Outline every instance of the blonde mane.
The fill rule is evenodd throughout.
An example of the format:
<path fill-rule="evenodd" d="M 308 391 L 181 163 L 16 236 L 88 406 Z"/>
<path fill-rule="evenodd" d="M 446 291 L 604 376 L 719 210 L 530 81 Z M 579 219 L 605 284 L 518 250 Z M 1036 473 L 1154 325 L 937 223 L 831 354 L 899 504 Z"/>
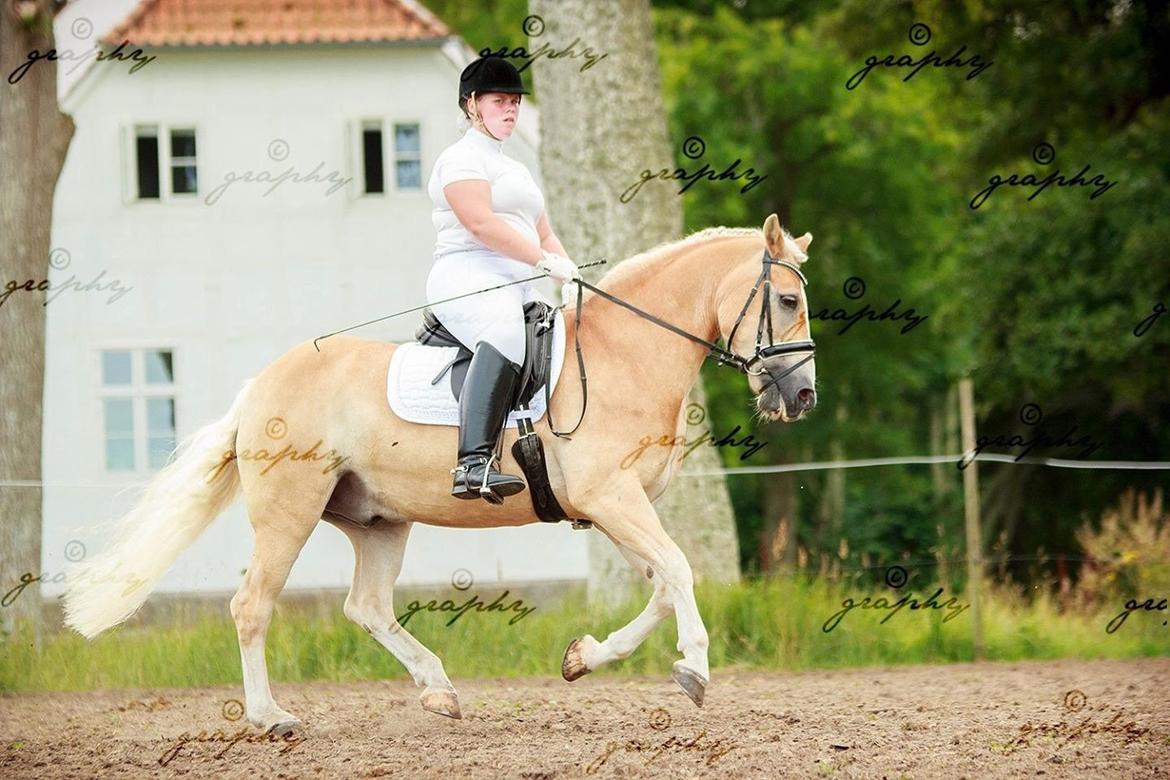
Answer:
<path fill-rule="evenodd" d="M 683 238 L 665 242 L 633 256 L 623 261 L 603 276 L 600 282 L 610 284 L 619 283 L 649 266 L 654 264 L 664 256 L 690 246 L 719 238 L 758 236 L 762 238 L 762 230 L 754 228 L 733 228 L 717 226 L 698 231 Z"/>
<path fill-rule="evenodd" d="M 664 256 L 672 253 L 679 254 L 681 250 L 692 245 L 724 238 L 758 237 L 763 240 L 763 230 L 759 228 L 748 228 L 715 226 L 697 231 L 681 239 L 665 242 L 629 258 L 620 263 L 601 278 L 599 285 L 605 284 L 607 288 L 620 283 L 659 261 Z M 807 259 L 807 255 L 799 249 L 790 233 L 785 229 L 783 233 L 787 247 L 792 254 L 802 260 Z"/>

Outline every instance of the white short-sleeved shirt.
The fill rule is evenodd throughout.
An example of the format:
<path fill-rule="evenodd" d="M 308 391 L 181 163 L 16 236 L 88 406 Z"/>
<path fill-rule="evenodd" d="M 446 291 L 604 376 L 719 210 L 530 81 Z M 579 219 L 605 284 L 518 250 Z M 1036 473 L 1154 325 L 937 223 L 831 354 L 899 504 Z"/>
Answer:
<path fill-rule="evenodd" d="M 491 191 L 491 207 L 493 212 L 535 244 L 540 242 L 536 226 L 545 209 L 545 203 L 542 193 L 525 165 L 502 153 L 502 144 L 473 127 L 467 130 L 461 139 L 447 148 L 438 156 L 428 183 L 428 193 L 434 205 L 432 220 L 437 233 L 434 260 L 459 252 L 478 251 L 496 254 L 472 234 L 458 219 L 444 195 L 443 188 L 452 182 L 472 179 L 488 181 Z"/>

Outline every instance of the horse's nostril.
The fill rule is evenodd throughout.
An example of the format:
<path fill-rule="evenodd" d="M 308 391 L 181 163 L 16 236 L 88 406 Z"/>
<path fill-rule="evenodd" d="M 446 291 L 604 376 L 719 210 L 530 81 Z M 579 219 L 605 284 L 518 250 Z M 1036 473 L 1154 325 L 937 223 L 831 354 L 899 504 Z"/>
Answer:
<path fill-rule="evenodd" d="M 815 405 L 815 392 L 810 388 L 804 388 L 797 393 L 797 399 L 800 406 L 806 410 L 813 408 Z"/>

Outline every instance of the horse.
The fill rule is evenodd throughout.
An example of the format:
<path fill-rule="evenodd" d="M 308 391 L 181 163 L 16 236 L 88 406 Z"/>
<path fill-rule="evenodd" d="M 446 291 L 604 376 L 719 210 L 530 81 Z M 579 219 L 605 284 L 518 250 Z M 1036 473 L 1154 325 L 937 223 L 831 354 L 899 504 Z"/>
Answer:
<path fill-rule="evenodd" d="M 407 423 L 391 412 L 385 394 L 388 366 L 397 344 L 340 336 L 291 348 L 242 387 L 225 416 L 185 437 L 114 532 L 108 549 L 90 559 L 88 579 L 65 594 L 66 624 L 89 639 L 132 615 L 173 562 L 242 490 L 255 540 L 251 560 L 230 606 L 240 645 L 247 720 L 267 732 L 287 735 L 302 725 L 271 694 L 265 658 L 265 640 L 274 604 L 307 538 L 322 519 L 341 530 L 353 545 L 356 569 L 342 610 L 402 663 L 419 687 L 424 711 L 460 719 L 459 696 L 437 656 L 396 621 L 392 593 L 413 523 L 459 528 L 517 526 L 539 521 L 524 494 L 499 506 L 476 502 L 474 509 L 450 495 L 450 470 L 456 449 L 455 427 Z M 558 382 L 548 408 L 562 419 L 583 413 L 573 436 L 549 436 L 548 414 L 534 423 L 546 445 L 549 476 L 556 498 L 569 516 L 589 519 L 654 589 L 642 613 L 600 642 L 587 633 L 567 645 L 561 675 L 569 682 L 633 652 L 662 620 L 674 613 L 682 657 L 673 664 L 672 677 L 698 707 L 709 682 L 708 635 L 694 598 L 692 570 L 683 552 L 665 532 L 651 503 L 665 492 L 675 471 L 676 448 L 654 448 L 626 469 L 618 467 L 637 432 L 664 430 L 686 434 L 686 398 L 711 350 L 747 375 L 760 419 L 796 422 L 815 406 L 815 368 L 802 266 L 812 235 L 793 238 L 772 213 L 761 229 L 713 227 L 627 259 L 579 297 L 576 323 L 565 315 L 566 339 L 588 357 L 588 407 L 581 377 Z M 291 429 L 314 447 L 275 458 L 263 447 Z M 279 468 L 279 459 L 316 462 L 323 443 L 339 454 L 321 468 Z M 502 469 L 516 471 L 510 448 L 517 430 L 505 427 Z M 758 320 L 753 354 L 749 329 L 736 333 L 744 320 Z M 132 570 L 137 584 L 119 589 L 128 578 L 95 576 Z"/>

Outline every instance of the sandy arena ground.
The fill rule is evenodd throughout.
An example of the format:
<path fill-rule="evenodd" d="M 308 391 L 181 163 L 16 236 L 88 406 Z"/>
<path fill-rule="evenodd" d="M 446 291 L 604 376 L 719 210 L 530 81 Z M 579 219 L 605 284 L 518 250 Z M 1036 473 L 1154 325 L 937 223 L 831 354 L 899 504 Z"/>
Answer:
<path fill-rule="evenodd" d="M 411 778 L 517 778 L 521 780 L 586 777 L 1013 778 L 1170 778 L 1170 657 L 1129 661 L 1020 662 L 787 673 L 716 671 L 703 708 L 696 708 L 669 679 L 588 676 L 572 684 L 554 678 L 455 680 L 465 717 L 458 721 L 422 711 L 410 680 L 274 685 L 278 702 L 305 721 L 305 729 L 290 739 L 267 738 L 238 719 L 239 687 L 3 696 L 0 700 L 1 778 L 153 777 L 282 778 L 382 777 Z"/>

